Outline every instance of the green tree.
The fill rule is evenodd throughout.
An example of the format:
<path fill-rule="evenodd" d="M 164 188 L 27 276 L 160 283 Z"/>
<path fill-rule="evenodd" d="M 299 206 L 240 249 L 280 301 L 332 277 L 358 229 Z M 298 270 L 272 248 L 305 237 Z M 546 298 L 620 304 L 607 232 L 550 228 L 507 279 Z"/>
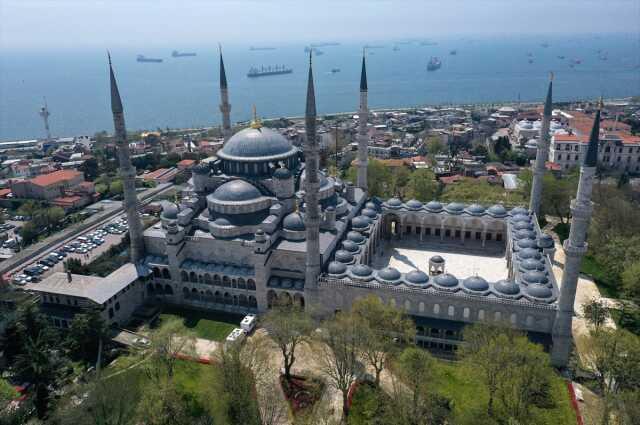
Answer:
<path fill-rule="evenodd" d="M 435 157 L 435 155 L 443 154 L 447 152 L 447 148 L 438 137 L 430 137 L 426 142 L 427 152 L 429 156 Z"/>
<path fill-rule="evenodd" d="M 283 366 L 285 379 L 289 381 L 291 378 L 291 369 L 296 359 L 295 354 L 297 347 L 308 339 L 313 329 L 313 323 L 309 314 L 297 306 L 290 304 L 286 305 L 278 305 L 267 312 L 263 319 L 264 326 L 268 331 L 270 336 L 278 346 L 283 356 Z"/>
<path fill-rule="evenodd" d="M 143 387 L 141 399 L 137 407 L 137 423 L 143 423 L 147 425 L 191 425 L 193 420 L 188 413 L 186 404 L 173 381 L 164 377 L 157 381 L 148 381 L 145 387 Z"/>
<path fill-rule="evenodd" d="M 577 187 L 577 175 L 573 173 L 563 178 L 556 178 L 552 173 L 546 173 L 543 178 L 544 189 L 542 193 L 541 211 L 541 215 L 551 215 L 560 218 L 562 223 L 567 223 L 571 214 L 570 205 L 571 200 L 575 195 Z"/>
<path fill-rule="evenodd" d="M 115 196 L 119 195 L 123 193 L 123 185 L 122 180 L 118 179 L 111 182 L 109 186 L 109 195 L 111 196 Z"/>
<path fill-rule="evenodd" d="M 583 304 L 583 315 L 588 322 L 598 330 L 605 322 L 609 315 L 609 311 L 606 305 L 601 301 L 593 297 L 589 302 Z"/>
<path fill-rule="evenodd" d="M 637 301 L 640 301 L 640 261 L 636 262 L 626 266 L 621 276 L 622 278 L 622 287 L 625 294 L 630 298 Z"/>
<path fill-rule="evenodd" d="M 86 180 L 89 181 L 94 181 L 98 177 L 99 173 L 99 164 L 96 158 L 91 157 L 85 160 L 81 166 L 79 167 L 79 171 L 82 171 Z"/>
<path fill-rule="evenodd" d="M 75 360 L 81 360 L 87 363 L 96 362 L 99 357 L 102 344 L 107 340 L 108 334 L 107 326 L 98 310 L 93 310 L 86 313 L 76 315 L 71 323 L 66 339 L 66 346 L 69 351 L 71 358 Z"/>
<path fill-rule="evenodd" d="M 381 373 L 390 358 L 400 349 L 403 344 L 413 343 L 415 336 L 415 324 L 400 309 L 384 304 L 377 296 L 371 295 L 355 302 L 352 307 L 353 314 L 362 320 L 362 329 L 360 353 L 367 364 L 375 370 L 375 385 L 379 386 Z"/>
<path fill-rule="evenodd" d="M 18 393 L 11 384 L 9 384 L 5 379 L 0 378 L 0 411 L 3 410 L 7 403 L 14 399 L 18 397 Z"/>
<path fill-rule="evenodd" d="M 438 190 L 438 184 L 435 180 L 435 176 L 432 171 L 425 169 L 419 169 L 411 172 L 407 185 L 407 197 L 416 199 L 422 202 L 427 202 L 435 198 Z"/>

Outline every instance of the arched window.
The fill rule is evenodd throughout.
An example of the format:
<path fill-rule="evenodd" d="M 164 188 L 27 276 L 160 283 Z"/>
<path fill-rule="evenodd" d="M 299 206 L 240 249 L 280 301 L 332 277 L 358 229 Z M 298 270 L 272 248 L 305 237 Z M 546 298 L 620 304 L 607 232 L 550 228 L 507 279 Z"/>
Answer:
<path fill-rule="evenodd" d="M 496 311 L 494 314 L 494 320 L 496 321 L 500 321 L 502 319 L 502 315 L 500 311 Z"/>
<path fill-rule="evenodd" d="M 424 313 L 425 309 L 425 304 L 424 302 L 420 302 L 419 305 L 419 311 L 420 313 Z"/>
<path fill-rule="evenodd" d="M 510 322 L 515 325 L 516 323 L 517 325 L 517 315 L 516 313 L 512 313 L 510 316 Z"/>
<path fill-rule="evenodd" d="M 480 309 L 478 312 L 478 319 L 480 320 L 484 320 L 485 318 L 485 313 L 483 309 Z"/>
<path fill-rule="evenodd" d="M 253 296 L 249 296 L 249 300 L 248 298 L 249 303 L 249 307 L 253 308 L 257 308 L 257 299 Z"/>
<path fill-rule="evenodd" d="M 239 305 L 243 307 L 247 307 L 248 305 L 248 303 L 246 295 L 242 294 L 240 296 L 239 294 L 238 301 Z"/>
<path fill-rule="evenodd" d="M 162 277 L 165 279 L 171 279 L 171 275 L 168 269 L 167 268 L 163 268 L 162 271 Z"/>
<path fill-rule="evenodd" d="M 212 279 L 210 274 L 206 273 L 204 276 L 204 283 L 208 285 L 212 285 Z"/>
<path fill-rule="evenodd" d="M 411 302 L 409 300 L 405 300 L 404 304 L 404 308 L 407 312 L 411 310 Z"/>
<path fill-rule="evenodd" d="M 214 295 L 214 299 L 216 303 L 222 303 L 223 301 L 222 295 L 220 291 L 215 291 Z"/>
<path fill-rule="evenodd" d="M 214 285 L 218 285 L 218 287 L 221 283 L 221 279 L 219 275 L 215 274 L 213 277 Z"/>
<path fill-rule="evenodd" d="M 280 300 L 282 301 L 283 305 L 287 305 L 287 306 L 292 304 L 292 299 L 291 295 L 287 292 L 282 292 L 279 297 Z"/>
<path fill-rule="evenodd" d="M 230 287 L 230 280 L 228 276 L 224 276 L 222 279 L 223 286 L 226 287 Z"/>
<path fill-rule="evenodd" d="M 470 317 L 470 309 L 467 307 L 466 306 L 463 310 L 463 316 L 466 320 L 467 319 Z"/>
<path fill-rule="evenodd" d="M 439 314 L 440 312 L 440 308 L 439 304 L 435 304 L 433 308 L 434 315 L 435 314 Z"/>
<path fill-rule="evenodd" d="M 160 271 L 158 267 L 153 267 L 153 273 L 154 277 L 160 277 L 161 275 Z"/>
<path fill-rule="evenodd" d="M 450 305 L 447 312 L 448 316 L 453 317 L 455 314 L 455 307 L 451 305 Z"/>
<path fill-rule="evenodd" d="M 189 280 L 194 283 L 197 283 L 197 277 L 196 273 L 192 271 L 189 275 Z"/>
<path fill-rule="evenodd" d="M 237 287 L 240 289 L 246 289 L 246 283 L 244 279 L 242 278 L 238 278 L 237 283 Z"/>
<path fill-rule="evenodd" d="M 256 290 L 256 285 L 254 280 L 252 279 L 248 279 L 247 284 L 247 288 L 250 290 Z"/>
<path fill-rule="evenodd" d="M 231 295 L 227 292 L 225 292 L 223 298 L 224 298 L 223 303 L 227 305 L 232 305 L 233 301 L 233 299 Z"/>
<path fill-rule="evenodd" d="M 169 295 L 173 295 L 173 290 L 171 286 L 167 284 L 166 286 L 165 284 L 164 290 L 165 294 Z"/>
<path fill-rule="evenodd" d="M 181 279 L 183 282 L 187 282 L 189 280 L 187 272 L 183 270 L 182 272 L 181 270 Z"/>
<path fill-rule="evenodd" d="M 278 300 L 278 297 L 275 291 L 271 290 L 269 290 L 267 294 L 267 300 L 268 308 L 270 308 L 277 304 Z"/>
<path fill-rule="evenodd" d="M 232 279 L 231 282 L 232 289 L 233 288 L 237 288 L 237 283 L 236 279 Z"/>
<path fill-rule="evenodd" d="M 204 279 L 203 275 L 198 275 L 198 282 L 202 284 L 203 282 L 204 284 Z"/>
<path fill-rule="evenodd" d="M 116 302 L 115 305 L 115 311 L 119 311 L 120 310 L 120 306 L 119 302 Z"/>

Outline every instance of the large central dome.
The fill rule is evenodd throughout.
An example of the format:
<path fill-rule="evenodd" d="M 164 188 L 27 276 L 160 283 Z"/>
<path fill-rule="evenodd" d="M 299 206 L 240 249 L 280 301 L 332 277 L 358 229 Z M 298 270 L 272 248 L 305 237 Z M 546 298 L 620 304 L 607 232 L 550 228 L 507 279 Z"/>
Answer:
<path fill-rule="evenodd" d="M 255 128 L 251 127 L 242 130 L 231 137 L 224 145 L 217 155 L 222 159 L 236 161 L 271 161 L 284 159 L 297 153 L 297 149 L 283 136 L 277 132 L 265 127 Z"/>

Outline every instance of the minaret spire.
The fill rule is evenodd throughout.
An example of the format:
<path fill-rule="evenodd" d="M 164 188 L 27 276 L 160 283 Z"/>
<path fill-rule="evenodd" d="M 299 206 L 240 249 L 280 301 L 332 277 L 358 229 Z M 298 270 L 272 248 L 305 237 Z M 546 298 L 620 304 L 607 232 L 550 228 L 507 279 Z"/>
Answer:
<path fill-rule="evenodd" d="M 320 216 L 318 195 L 319 187 L 318 167 L 319 161 L 318 145 L 316 137 L 316 114 L 315 95 L 312 66 L 312 52 L 310 52 L 305 116 L 306 134 L 306 140 L 304 145 L 305 165 L 305 178 L 304 185 L 306 242 L 307 246 L 305 281 L 305 287 L 311 289 L 316 287 L 321 266 L 320 261 L 319 234 Z"/>
<path fill-rule="evenodd" d="M 543 184 L 543 179 L 549 154 L 550 140 L 550 123 L 552 115 L 552 95 L 553 73 L 550 73 L 550 78 L 544 108 L 542 124 L 539 137 L 533 174 L 533 178 L 530 201 L 530 210 L 539 218 Z"/>
<path fill-rule="evenodd" d="M 368 137 L 367 133 L 368 109 L 367 99 L 368 93 L 368 88 L 366 71 L 365 48 L 363 51 L 360 84 L 360 101 L 358 117 L 359 116 L 357 142 L 358 142 L 357 163 L 357 187 L 366 192 L 368 189 L 367 176 L 368 154 Z"/>
<path fill-rule="evenodd" d="M 49 118 L 50 114 L 47 103 L 46 98 L 43 98 L 44 104 L 44 105 L 40 110 L 39 114 L 43 119 L 45 128 L 46 138 L 47 142 L 51 141 L 51 135 L 49 123 Z"/>
<path fill-rule="evenodd" d="M 219 44 L 219 63 L 220 71 L 219 69 L 220 81 L 220 97 L 221 99 L 220 110 L 222 114 L 222 132 L 225 141 L 231 137 L 231 128 L 230 115 L 231 105 L 229 104 L 228 89 L 226 74 L 221 46 Z"/>
<path fill-rule="evenodd" d="M 571 348 L 572 322 L 576 292 L 582 259 L 587 251 L 587 234 L 593 209 L 593 204 L 591 200 L 593 184 L 597 163 L 599 139 L 600 119 L 600 105 L 595 116 L 587 150 L 580 171 L 580 178 L 576 197 L 571 204 L 572 219 L 569 236 L 563 244 L 566 258 L 563 273 L 557 312 L 552 332 L 553 344 L 551 355 L 551 360 L 554 366 L 563 368 L 567 365 Z"/>
<path fill-rule="evenodd" d="M 123 108 L 119 91 L 113 70 L 110 53 L 108 54 L 110 78 L 111 106 L 113 116 L 115 135 L 115 139 L 117 147 L 119 163 L 119 173 L 123 181 L 124 205 L 128 224 L 131 247 L 131 258 L 133 263 L 137 263 L 144 258 L 144 242 L 142 225 L 137 211 L 138 201 L 136 193 L 135 184 L 136 169 L 131 163 L 129 147 L 127 139 Z"/>

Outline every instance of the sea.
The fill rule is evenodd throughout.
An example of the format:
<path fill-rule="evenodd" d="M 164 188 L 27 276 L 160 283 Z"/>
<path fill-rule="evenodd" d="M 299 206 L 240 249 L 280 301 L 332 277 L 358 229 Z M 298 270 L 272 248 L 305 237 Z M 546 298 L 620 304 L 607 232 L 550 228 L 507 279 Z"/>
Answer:
<path fill-rule="evenodd" d="M 338 45 L 318 47 L 324 53 L 313 57 L 317 105 L 320 114 L 355 111 L 358 106 L 359 76 L 364 44 L 370 45 L 366 50 L 370 108 L 391 108 L 451 104 L 543 101 L 550 72 L 554 73 L 554 100 L 565 101 L 599 97 L 614 98 L 640 95 L 640 39 L 637 34 L 583 34 L 557 36 L 448 37 L 425 40 L 384 40 L 372 42 L 342 42 Z M 0 55 L 0 141 L 44 138 L 44 125 L 38 113 L 45 97 L 50 111 L 51 131 L 54 137 L 90 135 L 103 130 L 112 132 L 106 47 L 67 49 L 13 49 L 9 46 Z M 133 46 L 112 49 L 111 54 L 125 109 L 127 127 L 131 130 L 211 126 L 220 124 L 218 46 L 213 42 L 205 45 L 155 47 Z M 308 58 L 304 43 L 264 44 L 252 41 L 222 46 L 229 87 L 232 121 L 249 120 L 254 104 L 259 116 L 266 118 L 304 115 Z M 250 67 L 283 65 L 294 69 L 291 74 L 253 78 L 246 77 Z M 425 65 L 433 55 L 443 62 L 439 70 L 428 72 Z M 137 54 L 165 59 L 162 63 L 138 63 Z M 170 57 L 173 49 L 198 54 L 194 57 Z M 250 50 L 251 46 L 274 48 L 270 50 Z"/>

